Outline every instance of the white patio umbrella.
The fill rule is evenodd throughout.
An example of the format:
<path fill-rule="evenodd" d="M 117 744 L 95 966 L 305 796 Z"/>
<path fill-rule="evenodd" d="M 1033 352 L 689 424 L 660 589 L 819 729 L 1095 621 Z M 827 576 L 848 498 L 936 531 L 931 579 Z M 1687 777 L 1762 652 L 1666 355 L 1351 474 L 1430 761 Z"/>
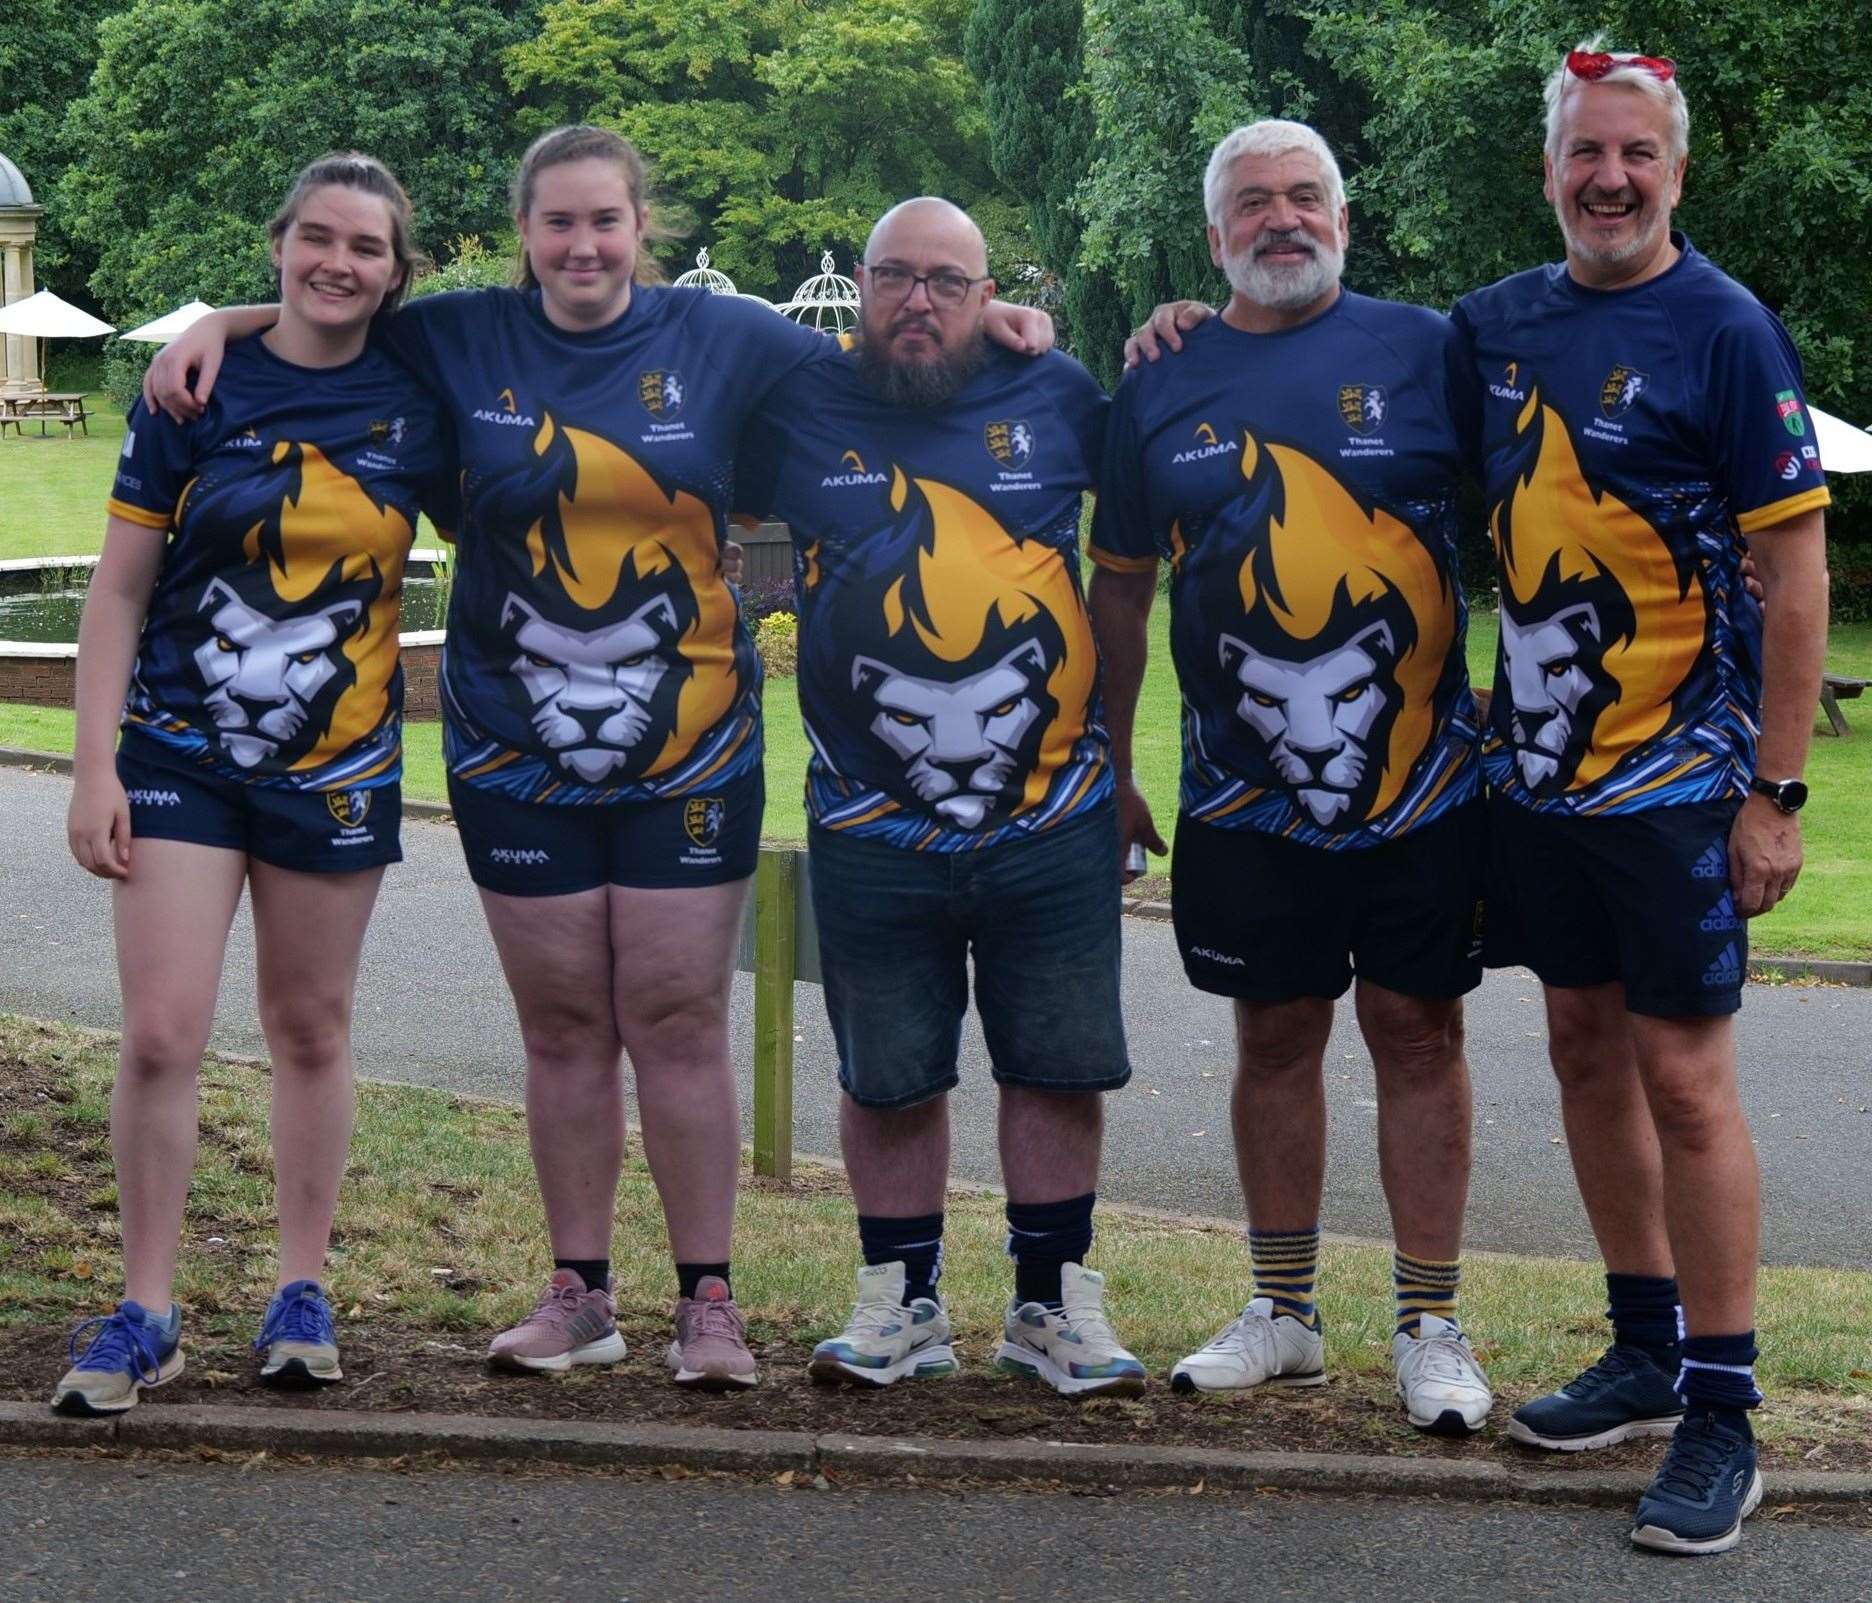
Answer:
<path fill-rule="evenodd" d="M 1808 409 L 1814 424 L 1816 446 L 1819 450 L 1822 469 L 1829 474 L 1844 474 L 1872 472 L 1872 434 L 1810 405 Z"/>
<path fill-rule="evenodd" d="M 0 334 L 44 338 L 85 338 L 114 332 L 114 326 L 103 322 L 65 301 L 49 290 L 41 290 L 33 295 L 0 308 Z"/>
<path fill-rule="evenodd" d="M 215 309 L 197 298 L 162 316 L 120 335 L 121 339 L 164 344 L 176 339 L 202 317 Z"/>

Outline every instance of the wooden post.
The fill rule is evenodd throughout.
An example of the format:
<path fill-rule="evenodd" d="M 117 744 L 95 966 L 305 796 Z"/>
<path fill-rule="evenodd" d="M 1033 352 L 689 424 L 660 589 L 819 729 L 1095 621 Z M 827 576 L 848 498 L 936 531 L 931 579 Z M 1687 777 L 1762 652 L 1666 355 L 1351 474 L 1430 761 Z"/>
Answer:
<path fill-rule="evenodd" d="M 797 876 L 795 851 L 762 849 L 755 877 L 755 1023 L 753 1089 L 754 1173 L 790 1183 L 793 1151 L 794 989 L 797 968 L 796 935 Z"/>

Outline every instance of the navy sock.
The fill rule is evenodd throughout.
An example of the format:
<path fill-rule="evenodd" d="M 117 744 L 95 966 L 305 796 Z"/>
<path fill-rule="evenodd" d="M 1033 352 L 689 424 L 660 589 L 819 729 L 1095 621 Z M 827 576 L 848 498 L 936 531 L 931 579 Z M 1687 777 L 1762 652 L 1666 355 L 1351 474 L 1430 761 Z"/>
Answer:
<path fill-rule="evenodd" d="M 1009 1227 L 1008 1251 L 1015 1263 L 1016 1278 L 1015 1295 L 1017 1303 L 1035 1302 L 1057 1309 L 1061 1304 L 1061 1267 L 1068 1262 L 1083 1264 L 1093 1238 L 1092 1217 L 1097 1193 L 1087 1193 L 1079 1197 L 1043 1204 L 1007 1204 L 1005 1209 Z"/>
<path fill-rule="evenodd" d="M 911 1217 L 858 1216 L 862 1256 L 867 1266 L 902 1261 L 906 1272 L 904 1299 L 906 1306 L 920 1298 L 935 1299 L 941 1272 L 944 1214 L 941 1210 L 931 1214 Z"/>
<path fill-rule="evenodd" d="M 588 1290 L 605 1290 L 609 1288 L 610 1260 L 580 1260 L 555 1258 L 555 1270 L 568 1269 L 578 1274 Z"/>
<path fill-rule="evenodd" d="M 1679 1362 L 1682 1327 L 1678 1287 L 1676 1278 L 1625 1274 L 1607 1272 L 1608 1304 L 1607 1316 L 1613 1325 L 1616 1341 L 1643 1349 L 1666 1374 L 1675 1376 Z"/>
<path fill-rule="evenodd" d="M 1689 1409 L 1714 1408 L 1724 1424 L 1748 1433 L 1746 1411 L 1759 1405 L 1763 1398 L 1755 1384 L 1753 1367 L 1757 1354 L 1754 1330 L 1737 1334 L 1687 1337 L 1682 1346 L 1682 1367 L 1676 1386 Z"/>
<path fill-rule="evenodd" d="M 732 1298 L 732 1287 L 729 1262 L 725 1261 L 714 1263 L 689 1263 L 678 1261 L 675 1266 L 678 1274 L 680 1298 L 694 1300 L 700 1280 L 709 1276 L 715 1276 L 721 1279 L 728 1288 L 730 1298 Z"/>

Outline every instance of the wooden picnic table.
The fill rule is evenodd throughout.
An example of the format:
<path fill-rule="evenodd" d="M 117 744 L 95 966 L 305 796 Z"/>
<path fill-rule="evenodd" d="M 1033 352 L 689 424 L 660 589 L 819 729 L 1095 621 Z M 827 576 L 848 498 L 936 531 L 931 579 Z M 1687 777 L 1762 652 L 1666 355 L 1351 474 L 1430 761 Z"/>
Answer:
<path fill-rule="evenodd" d="M 0 397 L 0 437 L 9 425 L 23 437 L 23 422 L 36 418 L 40 423 L 41 436 L 46 437 L 48 421 L 58 421 L 64 426 L 67 439 L 72 438 L 74 429 L 82 429 L 88 438 L 88 416 L 83 393 L 48 393 L 26 396 Z"/>
<path fill-rule="evenodd" d="M 1826 672 L 1823 676 L 1820 704 L 1834 736 L 1843 737 L 1848 734 L 1848 726 L 1839 705 L 1841 699 L 1857 699 L 1867 688 L 1869 681 Z"/>

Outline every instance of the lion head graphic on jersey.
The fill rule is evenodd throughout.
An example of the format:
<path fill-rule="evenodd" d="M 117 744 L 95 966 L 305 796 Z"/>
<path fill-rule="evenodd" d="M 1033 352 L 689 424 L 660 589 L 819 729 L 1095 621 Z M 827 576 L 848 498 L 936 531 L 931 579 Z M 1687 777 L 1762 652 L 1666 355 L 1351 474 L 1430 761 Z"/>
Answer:
<path fill-rule="evenodd" d="M 509 593 L 500 620 L 512 652 L 510 682 L 540 740 L 569 779 L 590 784 L 655 776 L 683 760 L 700 736 L 731 709 L 742 688 L 734 651 L 735 601 L 718 577 L 715 521 L 705 502 L 678 489 L 667 488 L 636 460 L 605 438 L 574 428 L 561 428 L 547 415 L 533 443 L 537 470 L 523 490 L 542 511 L 527 529 L 526 544 L 536 585 L 525 595 Z"/>
<path fill-rule="evenodd" d="M 1564 421 L 1532 391 L 1516 425 L 1523 457 L 1511 493 L 1491 510 L 1490 521 L 1501 573 L 1501 649 L 1509 693 L 1506 715 L 1497 707 L 1494 722 L 1505 734 L 1523 784 L 1542 797 L 1588 786 L 1602 777 L 1624 756 L 1668 727 L 1675 718 L 1675 701 L 1701 654 L 1707 631 L 1707 602 L 1693 575 L 1681 573 L 1661 535 L 1643 515 L 1609 491 L 1597 492 L 1587 483 Z"/>
<path fill-rule="evenodd" d="M 1249 757 L 1248 770 L 1270 768 L 1315 826 L 1334 829 L 1357 828 L 1395 802 L 1435 728 L 1435 708 L 1457 620 L 1450 578 L 1412 528 L 1378 507 L 1367 509 L 1312 458 L 1288 446 L 1263 443 L 1241 431 L 1242 492 L 1210 519 L 1205 538 L 1190 542 L 1174 530 L 1174 545 L 1197 605 L 1181 622 L 1180 661 L 1203 663 L 1212 705 L 1232 704 L 1235 720 L 1209 732 L 1221 759 Z"/>
<path fill-rule="evenodd" d="M 207 632 L 193 652 L 220 750 L 239 767 L 311 768 L 331 759 L 379 726 L 389 711 L 390 688 L 396 669 L 396 626 L 400 585 L 396 580 L 413 531 L 401 512 L 381 504 L 312 445 L 279 442 L 263 471 L 199 493 L 225 502 L 213 515 L 238 523 L 252 517 L 243 541 L 246 565 L 210 579 L 195 606 Z"/>
<path fill-rule="evenodd" d="M 901 776 L 893 791 L 946 828 L 978 831 L 1042 802 L 1052 777 L 1085 733 L 1096 670 L 1082 600 L 1060 553 L 1043 539 L 1012 537 L 989 511 L 952 486 L 894 471 L 888 498 L 896 525 L 874 543 L 879 565 L 831 599 L 831 615 L 808 636 L 815 677 L 842 698 L 855 697 L 869 752 L 844 754 L 874 772 L 880 752 Z"/>

